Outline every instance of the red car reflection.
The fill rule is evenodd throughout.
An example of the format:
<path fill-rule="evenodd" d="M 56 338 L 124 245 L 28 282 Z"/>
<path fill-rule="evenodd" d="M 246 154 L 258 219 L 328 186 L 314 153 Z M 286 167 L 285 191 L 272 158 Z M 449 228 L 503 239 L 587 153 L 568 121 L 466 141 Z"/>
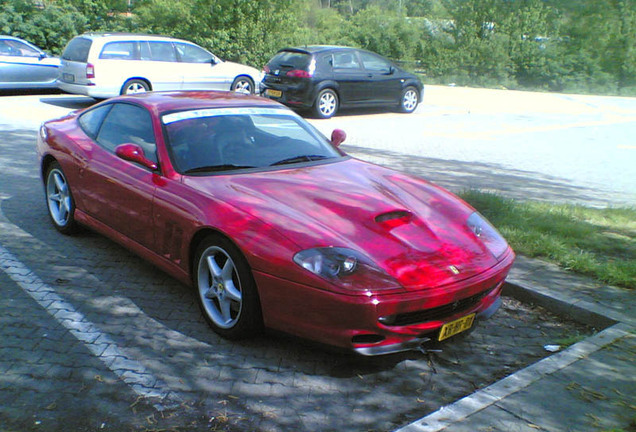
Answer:
<path fill-rule="evenodd" d="M 124 245 L 184 283 L 193 285 L 203 314 L 214 330 L 228 339 L 250 336 L 267 327 L 370 355 L 413 349 L 430 340 L 443 340 L 468 329 L 493 314 L 500 304 L 501 287 L 514 259 L 514 253 L 496 230 L 467 204 L 446 191 L 421 179 L 351 158 L 338 148 L 345 134 L 336 129 L 330 141 L 293 112 L 278 103 L 253 96 L 223 92 L 150 93 L 114 98 L 63 118 L 47 122 L 41 128 L 37 145 L 50 219 L 57 230 L 70 235 L 80 223 Z"/>

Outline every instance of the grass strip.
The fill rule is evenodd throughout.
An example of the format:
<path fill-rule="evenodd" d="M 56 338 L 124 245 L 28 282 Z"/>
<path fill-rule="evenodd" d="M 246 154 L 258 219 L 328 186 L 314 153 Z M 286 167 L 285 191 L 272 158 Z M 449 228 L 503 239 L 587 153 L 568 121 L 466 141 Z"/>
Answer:
<path fill-rule="evenodd" d="M 555 204 L 532 201 L 517 201 L 491 193 L 469 190 L 458 194 L 486 217 L 499 230 L 516 252 L 524 256 L 542 258 L 557 264 L 565 269 L 592 277 L 604 283 L 631 289 L 636 289 L 636 207 L 606 208 L 601 209 L 585 207 L 579 205 Z"/>

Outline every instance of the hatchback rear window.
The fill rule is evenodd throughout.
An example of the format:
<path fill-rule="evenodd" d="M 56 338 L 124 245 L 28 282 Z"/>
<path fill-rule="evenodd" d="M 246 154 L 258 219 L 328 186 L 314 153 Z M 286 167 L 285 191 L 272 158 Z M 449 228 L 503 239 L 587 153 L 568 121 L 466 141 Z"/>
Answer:
<path fill-rule="evenodd" d="M 92 43 L 93 42 L 89 39 L 78 37 L 71 40 L 66 47 L 63 53 L 61 58 L 65 60 L 77 62 L 87 62 L 89 53 Z"/>
<path fill-rule="evenodd" d="M 282 51 L 275 55 L 268 64 L 271 70 L 275 69 L 286 68 L 306 70 L 308 67 L 312 56 L 307 53 L 303 53 L 290 51 Z"/>

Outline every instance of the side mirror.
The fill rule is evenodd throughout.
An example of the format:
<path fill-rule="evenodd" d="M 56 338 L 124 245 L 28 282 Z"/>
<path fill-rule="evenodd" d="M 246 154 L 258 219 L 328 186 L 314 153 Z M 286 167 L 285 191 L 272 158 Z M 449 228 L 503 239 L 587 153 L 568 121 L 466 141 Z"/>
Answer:
<path fill-rule="evenodd" d="M 143 149 L 138 145 L 130 143 L 122 144 L 116 147 L 115 152 L 117 156 L 124 160 L 125 160 L 141 164 L 141 165 L 154 171 L 158 169 L 158 165 L 154 162 L 150 160 L 145 157 Z"/>
<path fill-rule="evenodd" d="M 43 52 L 41 54 L 40 52 L 39 59 L 40 60 L 44 60 L 42 59 L 47 58 L 47 54 Z"/>
<path fill-rule="evenodd" d="M 392 75 L 396 72 L 396 68 L 394 66 L 390 66 L 388 71 L 388 75 Z"/>
<path fill-rule="evenodd" d="M 338 129 L 334 129 L 331 136 L 331 144 L 337 147 L 343 142 L 346 140 L 346 134 L 344 130 Z"/>

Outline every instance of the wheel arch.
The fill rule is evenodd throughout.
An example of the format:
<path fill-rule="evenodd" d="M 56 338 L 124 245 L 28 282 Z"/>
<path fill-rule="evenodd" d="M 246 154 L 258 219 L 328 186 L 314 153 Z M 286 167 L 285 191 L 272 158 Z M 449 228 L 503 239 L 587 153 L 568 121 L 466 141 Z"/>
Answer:
<path fill-rule="evenodd" d="M 314 87 L 312 98 L 314 104 L 317 97 L 320 92 L 326 89 L 330 89 L 334 91 L 337 95 L 339 104 L 341 103 L 341 95 L 340 95 L 338 82 L 333 80 L 328 80 L 322 82 Z"/>
<path fill-rule="evenodd" d="M 41 172 L 40 171 L 40 176 L 43 182 L 47 182 L 45 177 L 48 170 L 51 164 L 55 162 L 59 163 L 55 157 L 49 154 L 48 154 L 43 157 L 40 168 Z"/>
<path fill-rule="evenodd" d="M 243 256 L 250 267 L 251 271 L 251 266 L 247 257 L 242 248 L 229 236 L 221 230 L 211 227 L 203 227 L 197 230 L 190 241 L 188 249 L 188 267 L 190 276 L 190 280 L 194 283 L 195 265 L 195 260 L 197 251 L 202 242 L 209 236 L 218 236 L 222 237 L 232 244 Z"/>
<path fill-rule="evenodd" d="M 410 87 L 414 87 L 417 90 L 418 94 L 418 101 L 421 102 L 423 101 L 424 87 L 421 82 L 415 79 L 406 79 L 402 85 L 401 89 L 403 92 L 406 88 Z"/>

